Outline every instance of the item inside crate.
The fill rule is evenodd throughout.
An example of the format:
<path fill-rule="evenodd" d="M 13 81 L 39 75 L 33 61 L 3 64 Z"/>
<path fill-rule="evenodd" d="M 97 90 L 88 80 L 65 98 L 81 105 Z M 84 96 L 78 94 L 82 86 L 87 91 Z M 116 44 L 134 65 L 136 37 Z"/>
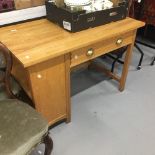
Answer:
<path fill-rule="evenodd" d="M 109 9 L 117 6 L 121 3 L 126 1 L 124 0 L 49 0 L 49 2 L 53 2 L 57 7 L 64 7 L 69 10 L 72 11 L 80 11 L 84 10 L 88 12 L 92 12 L 102 10 Z"/>
<path fill-rule="evenodd" d="M 65 29 L 71 32 L 75 32 L 83 30 L 88 28 L 97 26 L 101 25 L 120 20 L 126 18 L 126 17 L 128 10 L 128 1 L 126 0 L 46 0 L 45 2 L 47 15 L 47 19 L 59 25 Z"/>

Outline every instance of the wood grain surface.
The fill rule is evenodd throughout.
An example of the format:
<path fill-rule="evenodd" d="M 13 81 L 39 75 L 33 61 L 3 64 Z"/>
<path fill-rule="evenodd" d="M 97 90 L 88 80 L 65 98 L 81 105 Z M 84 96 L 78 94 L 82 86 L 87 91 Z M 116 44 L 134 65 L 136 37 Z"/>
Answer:
<path fill-rule="evenodd" d="M 67 32 L 55 24 L 45 19 L 24 23 L 6 27 L 0 28 L 0 41 L 4 43 L 12 52 L 15 57 L 22 63 L 25 68 L 30 66 L 47 60 L 70 52 L 89 45 L 98 42 L 109 39 L 109 38 L 117 36 L 120 34 L 128 32 L 136 29 L 140 27 L 144 26 L 144 23 L 130 18 L 126 18 L 126 19 L 108 24 L 101 26 L 74 33 Z"/>

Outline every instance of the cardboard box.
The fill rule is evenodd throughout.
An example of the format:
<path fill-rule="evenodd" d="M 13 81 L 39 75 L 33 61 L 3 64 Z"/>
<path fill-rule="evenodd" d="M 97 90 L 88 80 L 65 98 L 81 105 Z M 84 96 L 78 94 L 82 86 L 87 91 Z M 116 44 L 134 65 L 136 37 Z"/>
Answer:
<path fill-rule="evenodd" d="M 35 6 L 40 6 L 45 4 L 45 0 L 32 0 L 32 5 Z"/>
<path fill-rule="evenodd" d="M 22 9 L 29 8 L 33 6 L 32 4 L 32 0 L 14 0 L 15 6 L 15 7 L 17 10 Z"/>

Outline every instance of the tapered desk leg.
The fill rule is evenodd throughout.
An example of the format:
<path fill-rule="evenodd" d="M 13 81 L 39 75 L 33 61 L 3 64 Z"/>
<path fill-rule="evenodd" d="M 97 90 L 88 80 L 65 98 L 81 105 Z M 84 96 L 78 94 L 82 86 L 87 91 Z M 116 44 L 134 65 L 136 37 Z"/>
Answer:
<path fill-rule="evenodd" d="M 121 76 L 119 90 L 122 91 L 123 91 L 125 87 L 126 77 L 127 79 L 128 70 L 131 58 L 132 52 L 132 44 L 127 46 L 129 47 L 128 48 L 126 54 L 124 63 L 123 68 L 122 75 Z"/>
<path fill-rule="evenodd" d="M 66 54 L 65 57 L 65 68 L 66 72 L 64 73 L 66 73 L 65 78 L 66 76 L 66 93 L 67 107 L 65 108 L 67 108 L 66 112 L 67 110 L 67 116 L 66 121 L 68 124 L 71 120 L 71 103 L 70 99 L 71 101 L 70 96 L 71 98 L 70 91 L 70 61 L 71 57 L 70 59 L 70 54 Z"/>
<path fill-rule="evenodd" d="M 127 77 L 129 66 L 131 60 L 133 49 L 134 44 L 135 40 L 136 32 L 135 30 L 133 37 L 133 41 L 132 44 L 129 44 L 127 49 L 124 62 L 122 74 L 120 80 L 119 90 L 122 91 L 124 90 Z"/>

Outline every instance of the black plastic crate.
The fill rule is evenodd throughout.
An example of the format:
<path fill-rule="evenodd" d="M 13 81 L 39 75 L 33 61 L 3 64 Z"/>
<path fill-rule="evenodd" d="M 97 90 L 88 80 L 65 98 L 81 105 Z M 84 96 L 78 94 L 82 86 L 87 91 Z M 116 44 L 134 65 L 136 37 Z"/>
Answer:
<path fill-rule="evenodd" d="M 128 9 L 128 5 L 127 1 L 121 3 L 116 7 L 109 9 L 98 11 L 86 13 L 86 11 L 72 12 L 68 10 L 65 8 L 58 8 L 54 3 L 50 2 L 48 0 L 45 2 L 47 15 L 47 19 L 55 23 L 56 23 L 65 29 L 71 32 L 75 32 L 94 27 L 112 22 L 114 22 L 126 18 L 127 13 Z"/>

